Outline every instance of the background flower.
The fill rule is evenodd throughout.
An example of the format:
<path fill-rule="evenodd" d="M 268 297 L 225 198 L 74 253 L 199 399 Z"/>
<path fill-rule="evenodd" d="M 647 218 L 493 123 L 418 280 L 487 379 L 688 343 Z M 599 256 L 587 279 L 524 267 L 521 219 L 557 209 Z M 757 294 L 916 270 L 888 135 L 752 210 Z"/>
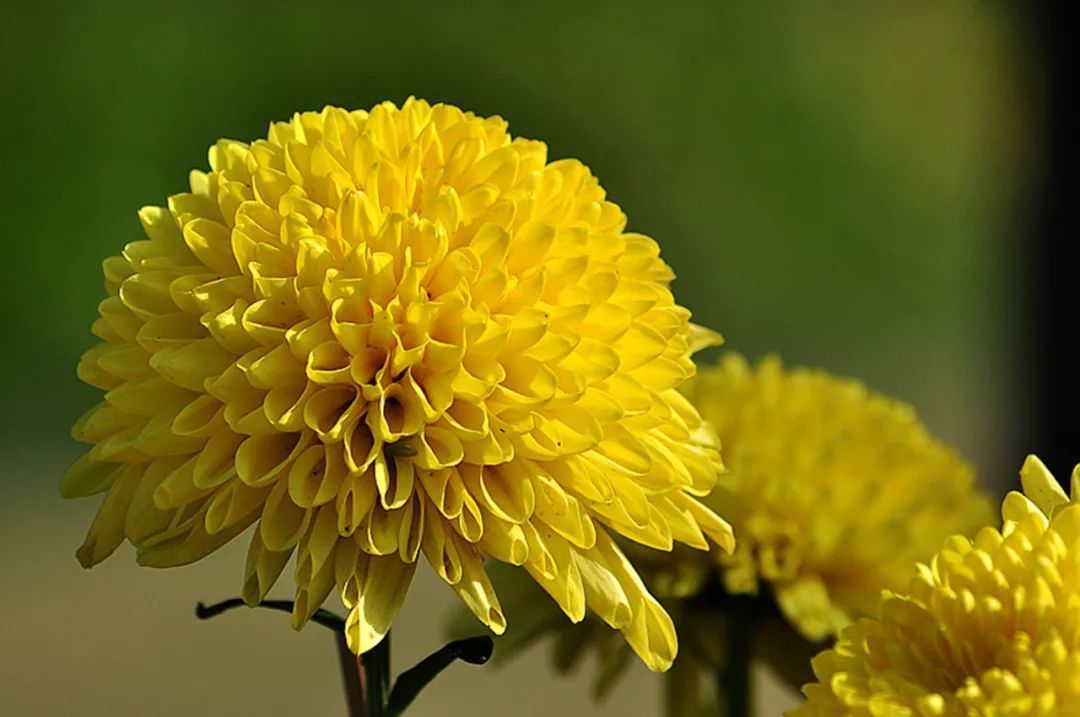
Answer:
<path fill-rule="evenodd" d="M 1080 633 L 1077 629 L 1080 599 L 1080 508 L 1066 496 L 1054 478 L 1037 458 L 1030 456 L 1021 470 L 1023 493 L 1011 492 L 1002 503 L 1002 529 L 983 528 L 973 540 L 960 536 L 950 538 L 928 565 L 920 565 L 905 591 L 884 597 L 877 619 L 863 619 L 843 631 L 835 648 L 819 655 L 813 663 L 819 682 L 803 688 L 809 702 L 791 715 L 817 715 L 1065 715 L 1080 702 Z M 1072 474 L 1072 501 L 1080 496 L 1080 467 Z"/>
<path fill-rule="evenodd" d="M 734 594 L 772 592 L 783 614 L 804 637 L 814 642 L 830 637 L 855 618 L 872 612 L 882 589 L 902 588 L 914 563 L 927 558 L 948 534 L 972 532 L 991 517 L 988 500 L 974 485 L 972 470 L 953 450 L 931 437 L 909 406 L 869 391 L 859 382 L 808 369 L 785 370 L 777 358 L 767 358 L 753 368 L 740 356 L 728 353 L 717 366 L 704 369 L 685 392 L 719 436 L 728 472 L 707 503 L 731 518 L 739 541 L 731 556 L 717 554 L 726 591 Z"/>
<path fill-rule="evenodd" d="M 336 586 L 350 610 L 346 634 L 353 650 L 362 653 L 383 639 L 400 607 L 420 553 L 484 624 L 501 634 L 506 620 L 481 563 L 485 555 L 524 567 L 574 621 L 582 619 L 586 605 L 619 630 L 652 669 L 666 669 L 677 649 L 671 622 L 608 535 L 608 530 L 663 550 L 678 541 L 706 548 L 706 535 L 730 549 L 728 524 L 697 502 L 714 484 L 719 457 L 696 412 L 674 389 L 694 373 L 690 352 L 719 338 L 692 326 L 667 289 L 672 276 L 653 239 L 624 232 L 626 220 L 585 167 L 574 159 L 548 163 L 545 144 L 509 137 L 505 121 L 411 99 L 400 110 L 389 102 L 358 113 L 332 108 L 271 125 L 267 139 L 248 144 L 223 140 L 210 149 L 211 172 L 191 174 L 191 191 L 139 212 L 147 235 L 104 263 L 107 291 L 94 332 L 102 342 L 83 356 L 79 376 L 107 392 L 104 401 L 78 421 L 73 434 L 94 446 L 63 478 L 67 496 L 106 494 L 78 557 L 91 567 L 128 539 L 143 565 L 166 567 L 195 562 L 254 524 L 242 593 L 250 604 L 261 600 L 296 553 L 294 626 L 302 626 Z"/>

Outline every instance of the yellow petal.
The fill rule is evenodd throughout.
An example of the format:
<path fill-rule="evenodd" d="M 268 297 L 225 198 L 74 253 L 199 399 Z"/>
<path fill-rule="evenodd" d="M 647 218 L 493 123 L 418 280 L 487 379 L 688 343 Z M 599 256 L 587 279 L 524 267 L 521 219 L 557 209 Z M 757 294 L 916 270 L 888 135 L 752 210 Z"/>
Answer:
<path fill-rule="evenodd" d="M 88 568 L 99 563 L 111 554 L 125 538 L 124 528 L 126 513 L 132 496 L 141 477 L 142 470 L 128 468 L 116 478 L 105 497 L 82 545 L 75 554 L 84 568 Z"/>
<path fill-rule="evenodd" d="M 530 542 L 529 557 L 524 567 L 534 579 L 555 601 L 571 621 L 577 623 L 584 619 L 586 606 L 585 587 L 582 580 L 581 572 L 572 556 L 573 548 L 567 541 L 556 535 L 541 536 L 528 524 L 526 529 Z"/>
<path fill-rule="evenodd" d="M 107 491 L 118 477 L 124 468 L 123 464 L 93 461 L 88 455 L 84 454 L 71 465 L 64 474 L 61 480 L 60 491 L 61 496 L 67 498 L 83 497 Z"/>
<path fill-rule="evenodd" d="M 255 531 L 250 542 L 245 568 L 245 574 L 242 592 L 243 600 L 250 606 L 255 606 L 264 599 L 282 572 L 293 552 L 293 548 L 278 552 L 270 550 L 266 547 L 259 533 Z"/>
<path fill-rule="evenodd" d="M 312 510 L 303 508 L 294 503 L 289 496 L 287 479 L 279 479 L 266 498 L 259 524 L 259 534 L 266 548 L 275 552 L 287 551 L 295 546 L 306 531 L 312 516 Z"/>
<path fill-rule="evenodd" d="M 1020 471 L 1021 483 L 1025 495 L 1035 503 L 1046 516 L 1050 516 L 1054 508 L 1063 504 L 1068 503 L 1069 499 L 1060 485 L 1043 463 L 1035 455 L 1028 455 Z"/>
<path fill-rule="evenodd" d="M 414 572 L 416 563 L 403 563 L 396 555 L 382 557 L 370 557 L 367 562 L 356 603 L 350 611 L 346 623 L 346 637 L 349 648 L 356 654 L 363 654 L 378 644 L 387 634 L 402 605 Z"/>
<path fill-rule="evenodd" d="M 506 627 L 506 619 L 489 578 L 483 566 L 481 558 L 474 554 L 463 555 L 463 572 L 462 579 L 452 586 L 455 591 L 469 609 L 483 623 L 497 635 L 504 634 Z"/>

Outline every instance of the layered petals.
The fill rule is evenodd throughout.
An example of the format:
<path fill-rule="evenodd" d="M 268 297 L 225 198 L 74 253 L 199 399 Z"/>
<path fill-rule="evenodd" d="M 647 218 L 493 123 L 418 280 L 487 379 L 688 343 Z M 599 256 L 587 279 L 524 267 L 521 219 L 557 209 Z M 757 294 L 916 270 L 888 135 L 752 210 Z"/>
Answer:
<path fill-rule="evenodd" d="M 1076 489 L 1080 467 L 1073 474 L 1071 501 L 1039 460 L 1032 455 L 1021 470 L 1023 493 L 1009 493 L 1002 505 L 1002 528 L 985 527 L 973 538 L 951 537 L 928 564 L 920 565 L 906 589 L 883 597 L 876 619 L 863 619 L 843 631 L 835 648 L 822 653 L 812 663 L 818 682 L 804 688 L 808 701 L 792 715 L 930 715 L 948 717 L 975 715 L 1074 715 L 1080 702 L 1080 512 Z"/>
<path fill-rule="evenodd" d="M 249 143 L 221 140 L 209 152 L 210 172 L 192 172 L 191 190 L 140 212 L 145 236 L 105 262 L 107 297 L 93 330 L 102 342 L 83 357 L 78 374 L 108 393 L 73 432 L 94 447 L 65 476 L 61 492 L 72 497 L 105 493 L 101 511 L 79 556 L 86 566 L 100 562 L 126 538 L 144 564 L 164 566 L 193 562 L 254 524 L 244 582 L 245 600 L 261 600 L 295 554 L 296 625 L 302 625 L 334 589 L 350 609 L 346 637 L 357 653 L 370 649 L 389 631 L 421 554 L 487 627 L 501 633 L 506 620 L 483 567 L 487 557 L 523 566 L 574 620 L 590 605 L 626 637 L 652 668 L 665 669 L 677 649 L 671 623 L 611 540 L 610 533 L 669 550 L 676 541 L 707 549 L 706 538 L 731 550 L 731 527 L 698 500 L 712 489 L 720 466 L 718 446 L 677 388 L 694 374 L 691 352 L 720 338 L 694 325 L 669 292 L 671 273 L 651 238 L 625 232 L 626 218 L 583 164 L 574 160 L 550 161 L 541 142 L 510 137 L 505 121 L 411 99 L 399 108 L 387 102 L 365 112 L 329 108 L 272 124 L 266 138 Z"/>

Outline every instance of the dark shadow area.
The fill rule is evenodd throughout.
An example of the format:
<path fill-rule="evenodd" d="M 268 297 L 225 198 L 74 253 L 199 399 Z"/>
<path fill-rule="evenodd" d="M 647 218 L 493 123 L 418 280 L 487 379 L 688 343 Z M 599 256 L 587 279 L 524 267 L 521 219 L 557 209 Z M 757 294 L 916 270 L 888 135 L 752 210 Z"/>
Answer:
<path fill-rule="evenodd" d="M 1080 459 L 1080 366 L 1077 356 L 1076 330 L 1080 313 L 1080 245 L 1078 241 L 1075 203 L 1077 188 L 1076 163 L 1076 94 L 1074 29 L 1076 24 L 1063 2 L 1040 5 L 1036 13 L 1038 31 L 1045 54 L 1047 107 L 1044 137 L 1045 171 L 1042 187 L 1037 190 L 1037 266 L 1031 289 L 1034 295 L 1038 359 L 1035 367 L 1036 405 L 1036 430 L 1032 452 L 1038 453 L 1066 487 L 1071 469 Z"/>

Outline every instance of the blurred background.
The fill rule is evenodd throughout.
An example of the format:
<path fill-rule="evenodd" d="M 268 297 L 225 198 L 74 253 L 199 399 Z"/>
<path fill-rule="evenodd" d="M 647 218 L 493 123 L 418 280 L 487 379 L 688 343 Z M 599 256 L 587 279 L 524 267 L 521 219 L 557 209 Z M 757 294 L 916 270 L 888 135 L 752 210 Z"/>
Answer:
<path fill-rule="evenodd" d="M 57 476 L 81 450 L 68 436 L 69 425 L 98 398 L 75 378 L 76 359 L 92 342 L 89 328 L 103 294 L 100 262 L 140 234 L 135 210 L 184 189 L 188 170 L 206 166 L 206 148 L 219 137 L 249 140 L 264 135 L 269 121 L 330 103 L 356 109 L 413 95 L 507 118 L 515 134 L 547 140 L 552 155 L 586 161 L 630 218 L 630 228 L 656 237 L 676 271 L 679 300 L 751 358 L 777 351 L 790 363 L 824 367 L 911 402 L 937 436 L 956 445 L 995 492 L 1011 484 L 1026 451 L 1043 450 L 1060 473 L 1072 466 L 1055 371 L 1069 371 L 1053 321 L 1069 319 L 1063 282 L 1070 248 L 1060 241 L 1065 206 L 1056 193 L 1053 50 L 1046 42 L 1048 20 L 997 2 L 817 3 L 756 2 L 444 3 L 281 2 L 277 0 L 167 3 L 41 0 L 4 4 L 0 51 L 3 235 L 4 386 L 1 441 L 0 713 L 16 715 L 344 714 L 332 637 L 316 626 L 294 635 L 282 614 L 240 611 L 203 624 L 192 618 L 194 601 L 227 598 L 239 591 L 245 547 L 240 542 L 191 568 L 160 572 L 136 568 L 127 547 L 93 572 L 82 572 L 73 556 L 96 508 L 96 501 L 63 502 L 56 493 Z M 586 679 L 556 679 L 542 650 L 497 671 L 457 666 L 420 697 L 410 715 L 585 713 Z M 441 644 L 440 626 L 454 596 L 424 570 L 393 633 L 398 670 Z M 641 667 L 595 715 L 659 715 L 658 680 Z M 774 691 L 760 713 L 776 715 L 792 696 Z"/>

